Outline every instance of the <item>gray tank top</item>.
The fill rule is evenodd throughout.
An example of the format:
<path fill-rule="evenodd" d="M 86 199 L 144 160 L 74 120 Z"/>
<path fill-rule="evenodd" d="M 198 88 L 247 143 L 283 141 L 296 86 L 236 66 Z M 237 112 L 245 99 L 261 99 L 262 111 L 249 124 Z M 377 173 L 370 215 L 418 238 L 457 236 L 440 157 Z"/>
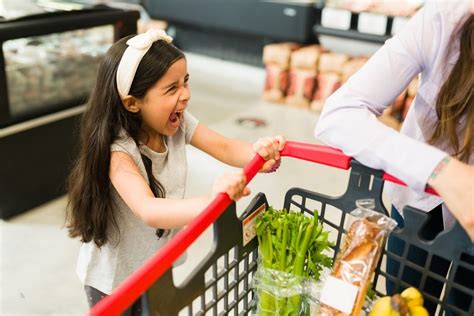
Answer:
<path fill-rule="evenodd" d="M 93 242 L 83 243 L 80 250 L 77 267 L 77 273 L 83 284 L 91 286 L 104 293 L 108 294 L 136 270 L 176 233 L 176 231 L 160 239 L 156 236 L 156 228 L 149 227 L 138 218 L 125 203 L 113 187 L 112 194 L 116 208 L 117 220 L 120 234 L 113 230 L 110 235 L 110 241 L 99 249 Z M 118 139 L 111 146 L 111 151 L 125 152 L 132 157 L 144 179 L 148 184 L 148 177 L 142 160 L 141 153 L 152 160 L 152 174 L 164 186 L 167 198 L 184 198 L 185 191 L 187 166 L 185 145 L 189 144 L 198 124 L 197 119 L 189 113 L 185 112 L 183 122 L 175 135 L 165 138 L 166 150 L 162 153 L 158 153 L 142 144 L 137 145 L 132 138 L 127 135 L 125 131 L 121 132 Z"/>

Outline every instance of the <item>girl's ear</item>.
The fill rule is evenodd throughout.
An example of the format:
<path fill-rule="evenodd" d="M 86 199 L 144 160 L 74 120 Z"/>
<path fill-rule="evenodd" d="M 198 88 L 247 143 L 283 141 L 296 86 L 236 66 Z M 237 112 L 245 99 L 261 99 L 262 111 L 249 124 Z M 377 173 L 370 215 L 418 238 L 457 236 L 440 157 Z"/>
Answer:
<path fill-rule="evenodd" d="M 140 111 L 139 102 L 136 98 L 130 95 L 128 95 L 122 99 L 122 102 L 127 111 L 134 113 L 138 113 Z"/>

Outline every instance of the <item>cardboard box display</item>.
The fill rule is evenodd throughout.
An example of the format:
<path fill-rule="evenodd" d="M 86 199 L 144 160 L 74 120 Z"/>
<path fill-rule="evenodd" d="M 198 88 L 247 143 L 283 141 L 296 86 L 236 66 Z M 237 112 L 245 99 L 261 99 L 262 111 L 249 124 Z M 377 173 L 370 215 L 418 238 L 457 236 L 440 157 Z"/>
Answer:
<path fill-rule="evenodd" d="M 286 103 L 292 106 L 308 108 L 312 99 L 316 85 L 316 70 L 300 69 L 295 69 L 290 69 L 290 81 L 286 99 Z"/>
<path fill-rule="evenodd" d="M 278 66 L 282 69 L 287 69 L 289 68 L 291 56 L 292 52 L 296 50 L 302 46 L 300 44 L 289 42 L 284 43 L 270 44 L 264 46 L 263 53 L 263 63 L 266 65 L 270 64 Z"/>
<path fill-rule="evenodd" d="M 262 98 L 267 101 L 278 102 L 284 102 L 286 94 L 288 88 L 289 74 L 287 69 L 283 69 L 276 65 L 268 64 L 270 65 L 266 65 L 266 76 L 264 89 L 263 93 Z"/>

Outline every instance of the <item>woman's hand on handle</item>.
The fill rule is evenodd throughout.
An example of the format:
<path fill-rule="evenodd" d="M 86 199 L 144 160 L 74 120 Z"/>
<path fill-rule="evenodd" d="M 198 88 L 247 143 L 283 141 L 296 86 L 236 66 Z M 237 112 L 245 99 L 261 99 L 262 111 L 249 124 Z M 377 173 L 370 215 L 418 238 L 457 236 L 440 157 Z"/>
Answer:
<path fill-rule="evenodd" d="M 283 136 L 279 135 L 274 137 L 267 137 L 258 139 L 253 145 L 253 150 L 263 158 L 267 161 L 265 163 L 260 171 L 265 173 L 272 172 L 276 171 L 280 165 L 281 161 L 280 151 L 285 147 L 285 143 L 286 141 Z"/>
<path fill-rule="evenodd" d="M 429 179 L 428 184 L 436 190 L 442 198 L 453 215 L 460 223 L 474 242 L 474 166 L 467 165 L 452 157 L 445 157 L 435 169 Z"/>
<path fill-rule="evenodd" d="M 250 195 L 250 190 L 247 186 L 246 178 L 242 170 L 237 172 L 229 172 L 219 175 L 216 179 L 213 186 L 212 193 L 212 200 L 220 193 L 227 193 L 232 200 L 237 201 L 242 197 Z"/>

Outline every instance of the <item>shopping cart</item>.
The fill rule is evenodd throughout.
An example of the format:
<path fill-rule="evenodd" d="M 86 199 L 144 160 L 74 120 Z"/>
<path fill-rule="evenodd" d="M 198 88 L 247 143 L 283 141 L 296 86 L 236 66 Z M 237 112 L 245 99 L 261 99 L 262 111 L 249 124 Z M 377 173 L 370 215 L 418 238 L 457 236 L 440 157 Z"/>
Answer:
<path fill-rule="evenodd" d="M 101 301 L 90 311 L 90 315 L 118 315 L 143 294 L 142 299 L 147 300 L 147 310 L 143 314 L 156 315 L 246 315 L 251 313 L 254 304 L 252 288 L 252 278 L 257 266 L 257 239 L 252 225 L 257 215 L 269 205 L 263 193 L 257 194 L 241 216 L 237 217 L 235 204 L 222 192 L 196 219 L 173 238 L 138 270 L 117 288 L 112 294 Z M 474 289 L 470 280 L 457 279 L 458 271 L 474 272 L 474 246 L 458 222 L 452 228 L 441 233 L 433 240 L 429 241 L 420 238 L 420 229 L 428 219 L 429 214 L 407 206 L 404 210 L 405 226 L 392 232 L 391 236 L 404 242 L 404 249 L 400 254 L 384 250 L 376 269 L 372 287 L 378 295 L 384 295 L 385 281 L 392 280 L 396 292 L 413 285 L 420 289 L 426 301 L 437 305 L 439 316 L 446 311 L 459 315 L 474 315 Z M 374 199 L 376 210 L 388 214 L 382 202 L 382 191 L 385 180 L 404 185 L 401 181 L 381 171 L 369 168 L 336 150 L 325 146 L 288 142 L 281 155 L 350 170 L 347 191 L 339 197 L 332 197 L 300 188 L 292 188 L 286 192 L 283 208 L 314 214 L 312 210 L 317 209 L 325 230 L 330 230 L 335 243 L 332 254 L 335 258 L 341 243 L 347 214 L 355 208 L 355 202 L 360 199 Z M 211 252 L 179 287 L 173 283 L 172 264 L 205 229 L 214 222 L 214 238 Z M 265 161 L 257 155 L 243 170 L 249 183 Z M 450 268 L 445 277 L 431 272 L 432 264 L 439 260 L 450 261 Z M 417 265 L 407 260 L 412 249 L 420 249 L 426 256 L 425 264 Z M 383 262 L 388 257 L 397 262 L 399 267 L 397 275 L 386 274 Z M 409 284 L 401 280 L 404 273 L 409 270 L 419 275 L 418 284 Z M 443 285 L 443 295 L 439 297 L 428 294 L 427 290 L 434 282 Z M 454 306 L 451 302 L 451 297 L 460 295 L 468 299 L 468 306 Z M 431 189 L 427 189 L 430 193 L 437 194 Z"/>

